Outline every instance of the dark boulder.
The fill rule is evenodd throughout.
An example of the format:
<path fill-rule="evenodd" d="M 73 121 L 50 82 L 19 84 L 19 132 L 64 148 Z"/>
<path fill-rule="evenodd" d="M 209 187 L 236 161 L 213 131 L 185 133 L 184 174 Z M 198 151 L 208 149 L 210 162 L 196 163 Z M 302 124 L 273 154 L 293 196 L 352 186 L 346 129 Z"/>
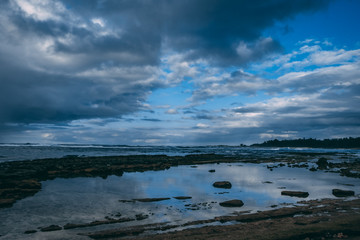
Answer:
<path fill-rule="evenodd" d="M 343 197 L 354 196 L 355 192 L 350 190 L 349 190 L 333 189 L 332 192 L 333 195 L 337 197 Z"/>
<path fill-rule="evenodd" d="M 328 162 L 326 158 L 322 157 L 320 158 L 319 158 L 317 162 L 316 162 L 318 166 L 319 169 L 326 169 L 328 166 Z"/>
<path fill-rule="evenodd" d="M 309 193 L 308 192 L 294 191 L 283 191 L 282 190 L 281 195 L 284 195 L 294 197 L 298 197 L 305 198 L 309 196 Z"/>
<path fill-rule="evenodd" d="M 225 207 L 242 207 L 244 205 L 243 201 L 235 199 L 233 200 L 231 200 L 219 203 L 220 206 Z"/>
<path fill-rule="evenodd" d="M 221 181 L 213 183 L 213 187 L 220 188 L 230 189 L 232 186 L 232 184 L 228 181 Z"/>

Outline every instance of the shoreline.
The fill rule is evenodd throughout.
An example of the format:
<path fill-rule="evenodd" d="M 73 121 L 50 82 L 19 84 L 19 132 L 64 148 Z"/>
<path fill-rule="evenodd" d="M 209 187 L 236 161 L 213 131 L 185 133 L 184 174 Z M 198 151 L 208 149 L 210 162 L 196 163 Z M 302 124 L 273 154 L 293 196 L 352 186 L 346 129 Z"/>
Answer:
<path fill-rule="evenodd" d="M 351 239 L 360 239 L 360 230 L 358 227 L 360 223 L 360 199 L 347 200 L 343 199 L 325 199 L 319 200 L 300 201 L 302 206 L 285 207 L 273 210 L 262 211 L 255 213 L 240 213 L 237 215 L 215 217 L 213 219 L 194 221 L 179 225 L 167 225 L 157 224 L 114 229 L 80 234 L 94 239 L 116 239 L 130 237 L 145 240 L 186 239 L 247 239 L 265 239 L 269 240 L 288 239 L 340 239 L 344 238 Z M 150 231 L 154 231 L 158 233 L 143 236 L 139 235 Z M 222 225 L 228 222 L 233 222 L 233 224 L 227 225 Z M 186 229 L 178 230 L 176 228 L 187 227 Z M 218 223 L 218 225 L 207 225 L 213 223 Z"/>

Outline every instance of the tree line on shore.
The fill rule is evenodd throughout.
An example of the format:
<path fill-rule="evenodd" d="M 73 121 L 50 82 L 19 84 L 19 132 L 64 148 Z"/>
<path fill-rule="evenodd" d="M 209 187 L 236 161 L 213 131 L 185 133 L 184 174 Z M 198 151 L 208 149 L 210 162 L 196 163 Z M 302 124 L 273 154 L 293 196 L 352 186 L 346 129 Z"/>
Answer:
<path fill-rule="evenodd" d="M 277 139 L 266 141 L 260 144 L 254 144 L 250 146 L 255 147 L 300 147 L 323 148 L 360 148 L 360 137 L 355 138 L 351 137 L 347 137 L 349 138 L 328 139 L 318 140 L 320 139 L 307 138 L 309 139 L 302 138 L 290 140 L 279 140 Z"/>

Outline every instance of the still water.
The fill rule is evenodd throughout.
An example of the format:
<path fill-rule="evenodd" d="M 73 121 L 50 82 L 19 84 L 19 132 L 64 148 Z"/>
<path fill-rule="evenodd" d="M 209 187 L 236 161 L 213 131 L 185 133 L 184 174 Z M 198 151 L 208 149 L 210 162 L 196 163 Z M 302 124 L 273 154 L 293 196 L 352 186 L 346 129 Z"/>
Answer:
<path fill-rule="evenodd" d="M 142 225 L 152 223 L 164 223 L 179 224 L 195 220 L 211 219 L 217 216 L 232 214 L 236 211 L 248 211 L 252 212 L 286 206 L 305 199 L 285 196 L 280 195 L 282 190 L 304 191 L 309 192 L 309 197 L 304 200 L 327 198 L 333 198 L 332 189 L 337 188 L 353 190 L 357 196 L 360 192 L 360 179 L 356 179 L 339 176 L 339 174 L 321 171 L 312 172 L 304 168 L 292 168 L 285 166 L 269 170 L 266 164 L 236 163 L 230 164 L 222 163 L 191 166 L 184 166 L 172 167 L 168 170 L 126 173 L 122 176 L 110 176 L 106 179 L 100 178 L 89 178 L 55 179 L 42 182 L 42 190 L 35 195 L 16 202 L 12 208 L 0 209 L 0 239 L 89 239 L 76 234 L 132 225 Z M 150 216 L 143 220 L 92 227 L 51 232 L 38 232 L 31 234 L 23 234 L 28 230 L 34 230 L 51 225 L 63 226 L 68 223 L 88 223 L 98 220 L 103 220 L 107 217 L 115 218 L 120 216 L 132 218 L 140 213 Z M 240 208 L 225 208 L 220 206 L 219 202 L 238 198 L 244 202 L 244 206 Z M 127 202 L 118 200 L 129 200 L 143 198 L 166 198 L 171 199 L 157 202 Z M 222 189 L 212 187 L 213 182 L 225 180 L 232 183 L 232 189 Z M 190 196 L 192 199 L 176 200 L 175 196 Z M 214 169 L 213 173 L 208 171 Z"/>

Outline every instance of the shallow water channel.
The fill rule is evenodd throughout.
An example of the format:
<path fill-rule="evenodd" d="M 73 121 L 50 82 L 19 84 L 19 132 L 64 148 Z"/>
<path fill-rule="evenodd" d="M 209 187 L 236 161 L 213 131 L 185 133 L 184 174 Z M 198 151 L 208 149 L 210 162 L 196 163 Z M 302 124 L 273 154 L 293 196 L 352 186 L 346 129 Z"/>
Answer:
<path fill-rule="evenodd" d="M 360 193 L 360 179 L 356 179 L 339 176 L 339 174 L 321 171 L 312 172 L 305 168 L 292 168 L 285 166 L 270 170 L 266 164 L 239 163 L 231 164 L 222 163 L 191 166 L 184 166 L 172 167 L 168 170 L 127 173 L 120 177 L 116 176 L 110 176 L 106 179 L 100 178 L 84 178 L 58 179 L 42 182 L 42 190 L 35 195 L 18 201 L 10 208 L 0 209 L 0 239 L 89 239 L 77 234 L 121 227 L 154 223 L 163 223 L 180 224 L 195 220 L 211 219 L 217 216 L 229 215 L 237 211 L 248 211 L 253 212 L 286 206 L 302 200 L 329 198 L 336 198 L 332 194 L 332 189 L 337 188 L 355 191 L 356 195 Z M 64 226 L 69 223 L 80 224 L 108 219 L 125 218 L 135 218 L 138 214 L 147 215 L 146 219 L 132 221 L 128 222 L 49 232 L 41 232 L 38 228 L 54 225 Z M 239 208 L 230 208 L 220 207 L 219 202 L 238 198 L 244 202 L 244 206 Z M 280 192 L 284 190 L 309 192 L 309 197 L 301 198 L 282 196 Z M 213 188 L 212 184 L 216 181 L 226 181 L 232 182 L 232 189 Z M 167 200 L 155 202 L 122 201 L 143 198 L 171 198 Z M 192 199 L 180 200 L 173 198 L 179 196 L 188 196 Z M 27 230 L 36 230 L 36 233 L 24 234 Z M 216 172 L 209 172 L 212 168 Z"/>

